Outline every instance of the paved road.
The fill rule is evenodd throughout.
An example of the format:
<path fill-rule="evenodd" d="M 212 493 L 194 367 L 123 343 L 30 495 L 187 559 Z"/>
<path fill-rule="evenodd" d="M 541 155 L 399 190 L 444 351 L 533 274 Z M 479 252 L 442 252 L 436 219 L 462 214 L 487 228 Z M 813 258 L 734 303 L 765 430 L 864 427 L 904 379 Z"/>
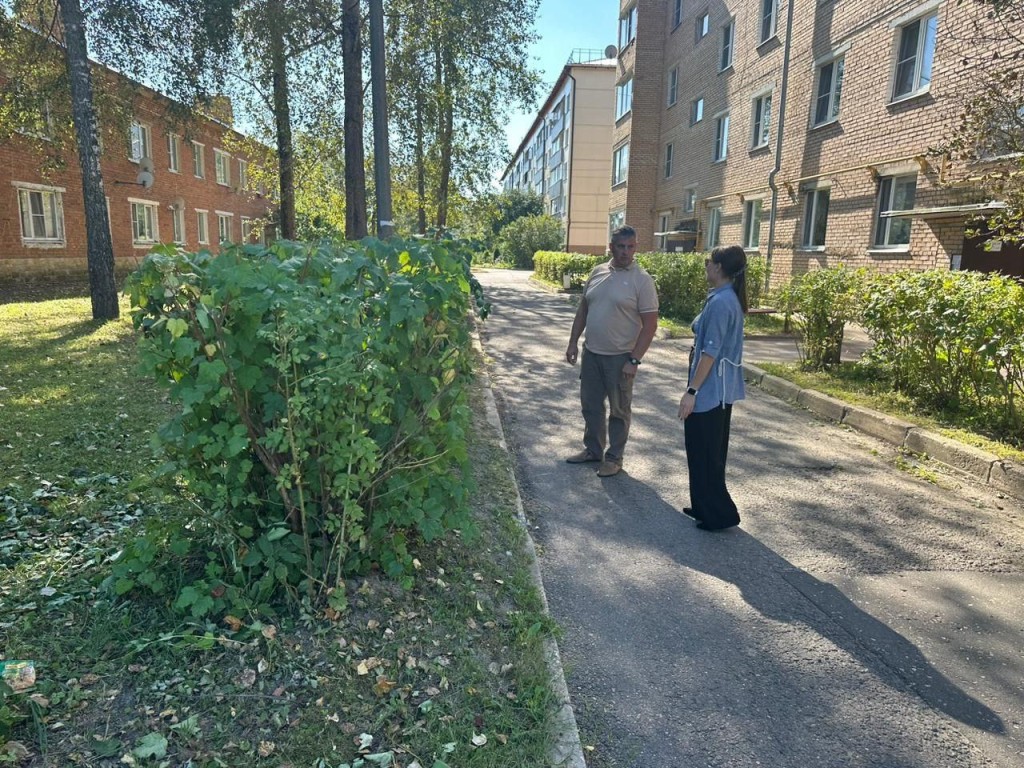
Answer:
<path fill-rule="evenodd" d="M 634 426 L 623 474 L 597 479 L 592 465 L 565 465 L 563 458 L 581 447 L 576 370 L 563 360 L 573 307 L 566 297 L 533 289 L 522 272 L 490 271 L 479 274 L 494 308 L 481 333 L 526 505 L 541 552 L 541 566 L 552 613 L 565 630 L 560 646 L 589 764 L 594 768 L 915 768 L 1020 767 L 1024 762 L 1024 520 L 1022 506 L 955 476 L 937 474 L 932 483 L 898 467 L 892 447 L 831 424 L 755 390 L 734 411 L 729 483 L 744 520 L 742 527 L 726 533 L 704 534 L 678 511 L 688 500 L 681 427 L 675 416 L 686 357 L 681 343 L 656 341 L 644 361 L 636 387 Z"/>

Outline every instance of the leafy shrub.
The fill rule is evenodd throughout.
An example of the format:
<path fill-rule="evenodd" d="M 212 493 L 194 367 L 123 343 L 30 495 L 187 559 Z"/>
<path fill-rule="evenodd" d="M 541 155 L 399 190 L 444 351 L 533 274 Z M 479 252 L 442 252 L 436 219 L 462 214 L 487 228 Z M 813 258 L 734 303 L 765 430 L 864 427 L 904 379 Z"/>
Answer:
<path fill-rule="evenodd" d="M 534 266 L 534 254 L 539 251 L 549 251 L 561 246 L 564 238 L 564 231 L 560 220 L 547 214 L 520 217 L 507 225 L 498 234 L 498 248 L 503 259 L 517 268 L 530 269 Z"/>
<path fill-rule="evenodd" d="M 127 283 L 134 324 L 143 330 L 139 355 L 144 370 L 168 384 L 171 399 L 181 404 L 181 413 L 160 429 L 157 440 L 203 511 L 192 528 L 208 530 L 221 554 L 177 594 L 177 607 L 199 616 L 218 609 L 235 594 L 262 600 L 282 589 L 311 598 L 328 595 L 334 608 L 344 607 L 343 577 L 378 567 L 395 578 L 409 574 L 412 544 L 433 541 L 451 528 L 467 526 L 466 431 L 469 421 L 465 391 L 471 375 L 466 317 L 473 295 L 467 257 L 453 242 L 365 240 L 362 244 L 322 242 L 314 245 L 280 242 L 271 247 L 236 246 L 214 255 L 158 247 Z M 119 593 L 145 585 L 156 555 L 153 541 L 133 546 L 115 569 Z M 160 533 L 182 555 L 187 554 L 189 535 Z"/>
<path fill-rule="evenodd" d="M 776 300 L 802 333 L 800 350 L 803 366 L 811 370 L 823 370 L 839 365 L 845 324 L 856 319 L 861 287 L 865 276 L 864 270 L 853 270 L 840 266 L 835 268 L 814 270 L 795 277 L 776 294 Z"/>
<path fill-rule="evenodd" d="M 570 275 L 570 287 L 580 288 L 585 282 L 587 277 L 594 267 L 607 260 L 608 256 L 552 251 L 538 251 L 534 256 L 534 266 L 535 274 L 538 278 L 561 285 L 565 274 Z"/>

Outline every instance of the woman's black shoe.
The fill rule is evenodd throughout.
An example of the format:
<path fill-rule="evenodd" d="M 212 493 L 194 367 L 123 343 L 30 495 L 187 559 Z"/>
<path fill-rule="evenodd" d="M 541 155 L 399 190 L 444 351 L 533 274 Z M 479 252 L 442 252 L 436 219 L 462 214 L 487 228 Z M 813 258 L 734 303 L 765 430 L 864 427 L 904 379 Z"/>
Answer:
<path fill-rule="evenodd" d="M 737 526 L 739 522 L 723 525 L 713 525 L 703 521 L 697 522 L 696 528 L 701 530 L 710 532 L 726 530 L 733 527 Z"/>

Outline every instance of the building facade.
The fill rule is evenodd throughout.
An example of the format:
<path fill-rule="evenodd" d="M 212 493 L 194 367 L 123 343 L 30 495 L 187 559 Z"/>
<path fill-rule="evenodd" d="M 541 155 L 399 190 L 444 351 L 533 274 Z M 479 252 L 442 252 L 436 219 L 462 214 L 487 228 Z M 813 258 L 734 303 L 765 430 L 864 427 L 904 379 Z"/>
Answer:
<path fill-rule="evenodd" d="M 641 249 L 694 250 L 732 242 L 770 259 L 774 283 L 812 268 L 842 264 L 883 270 L 972 267 L 992 261 L 982 242 L 965 238 L 965 224 L 999 201 L 990 200 L 969 183 L 970 169 L 954 167 L 932 150 L 944 141 L 997 47 L 996 21 L 986 19 L 978 4 L 943 0 L 865 0 L 855 3 L 830 0 L 622 0 L 618 76 L 633 80 L 633 108 L 614 127 L 613 166 L 624 153 L 625 172 L 613 178 L 608 226 L 625 221 L 637 227 Z M 1008 248 L 997 257 L 1004 271 L 1024 274 L 1022 255 Z"/>
<path fill-rule="evenodd" d="M 133 269 L 156 243 L 175 243 L 191 250 L 219 248 L 221 242 L 252 242 L 266 230 L 272 216 L 270 200 L 251 183 L 252 171 L 243 136 L 230 128 L 228 121 L 194 114 L 186 123 L 173 117 L 172 102 L 154 91 L 135 84 L 131 119 L 124 137 L 112 137 L 114 129 L 101 126 L 102 148 L 101 162 L 116 270 L 121 275 Z M 83 279 L 87 274 L 86 235 L 80 166 L 75 150 L 64 152 L 56 165 L 45 143 L 46 136 L 17 134 L 0 145 L 0 281 Z M 108 70 L 96 69 L 102 77 L 117 77 Z"/>
<path fill-rule="evenodd" d="M 543 196 L 547 213 L 563 220 L 565 240 L 563 246 L 567 251 L 604 254 L 607 247 L 608 180 L 611 172 L 611 128 L 616 110 L 621 109 L 627 97 L 616 85 L 616 62 L 597 52 L 590 54 L 601 57 L 590 60 L 587 52 L 577 51 L 564 68 L 527 134 L 516 151 L 501 180 L 504 189 L 535 192 Z"/>

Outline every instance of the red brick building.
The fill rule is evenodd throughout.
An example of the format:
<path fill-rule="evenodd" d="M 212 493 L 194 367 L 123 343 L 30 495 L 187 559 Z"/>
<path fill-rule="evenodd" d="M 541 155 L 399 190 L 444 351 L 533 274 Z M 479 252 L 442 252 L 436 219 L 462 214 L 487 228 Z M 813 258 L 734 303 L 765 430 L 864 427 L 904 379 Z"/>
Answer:
<path fill-rule="evenodd" d="M 1005 244 L 1000 253 L 985 252 L 983 242 L 965 238 L 965 224 L 987 207 L 1000 205 L 968 182 L 973 169 L 953 167 L 930 150 L 942 144 L 1000 45 L 998 26 L 977 3 L 930 0 L 622 0 L 620 16 L 619 79 L 633 81 L 633 109 L 616 123 L 613 154 L 626 157 L 626 166 L 612 181 L 610 227 L 624 221 L 637 227 L 641 249 L 692 250 L 733 242 L 770 259 L 774 283 L 817 266 L 850 265 L 882 270 L 971 267 L 1024 274 L 1024 253 Z M 1013 51 L 1002 50 L 1003 61 L 1012 60 Z"/>
<path fill-rule="evenodd" d="M 224 121 L 196 114 L 185 122 L 175 116 L 174 103 L 142 85 L 133 84 L 132 115 L 122 142 L 112 128 L 101 126 L 102 150 L 101 162 L 117 274 L 130 271 L 156 243 L 177 243 L 190 250 L 217 249 L 222 241 L 254 241 L 273 216 L 270 201 L 253 187 L 251 158 L 237 148 L 247 145 L 246 138 L 230 127 L 230 106 L 224 111 Z M 74 150 L 64 153 L 59 167 L 54 171 L 34 137 L 15 134 L 11 140 L 0 143 L 0 281 L 82 279 L 86 276 L 86 235 L 80 166 Z M 105 77 L 117 76 L 98 67 L 94 71 Z"/>

